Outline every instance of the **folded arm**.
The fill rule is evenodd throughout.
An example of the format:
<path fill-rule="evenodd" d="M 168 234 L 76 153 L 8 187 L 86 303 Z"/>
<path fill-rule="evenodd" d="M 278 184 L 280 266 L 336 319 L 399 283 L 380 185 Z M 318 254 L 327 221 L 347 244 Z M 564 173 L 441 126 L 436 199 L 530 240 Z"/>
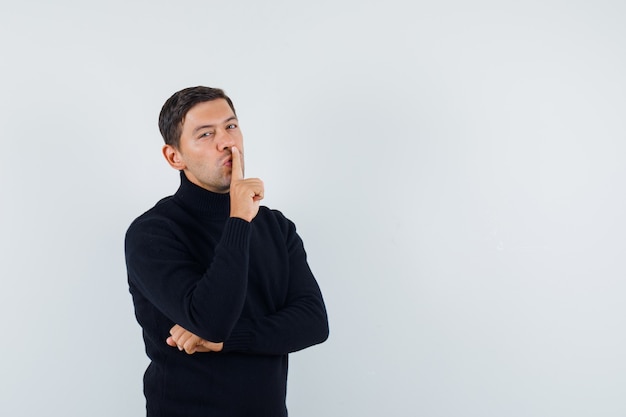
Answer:
<path fill-rule="evenodd" d="M 326 309 L 319 287 L 308 265 L 304 248 L 301 239 L 296 233 L 294 224 L 288 221 L 287 241 L 289 252 L 289 287 L 285 304 L 274 313 L 258 317 L 241 318 L 236 322 L 230 335 L 218 349 L 224 352 L 236 352 L 254 354 L 281 355 L 297 351 L 322 342 L 328 338 L 329 330 Z M 211 351 L 217 351 L 215 346 L 184 328 L 180 331 L 180 326 L 173 326 L 172 331 L 177 334 L 171 336 L 174 342 L 179 341 L 178 345 L 189 343 L 183 347 L 189 353 Z M 170 345 L 176 347 L 176 343 Z"/>
<path fill-rule="evenodd" d="M 148 301 L 172 321 L 206 340 L 221 342 L 228 338 L 241 313 L 247 292 L 250 233 L 250 223 L 240 219 L 230 218 L 226 223 L 220 240 L 216 246 L 209 266 L 203 268 L 192 254 L 194 249 L 187 246 L 180 237 L 183 233 L 166 220 L 150 220 L 132 225 L 127 234 L 126 243 L 126 252 L 129 281 Z"/>

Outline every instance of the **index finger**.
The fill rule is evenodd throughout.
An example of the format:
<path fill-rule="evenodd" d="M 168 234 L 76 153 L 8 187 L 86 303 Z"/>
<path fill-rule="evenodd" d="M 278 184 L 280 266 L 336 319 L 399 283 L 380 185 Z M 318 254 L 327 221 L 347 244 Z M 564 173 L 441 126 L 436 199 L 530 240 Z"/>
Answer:
<path fill-rule="evenodd" d="M 231 179 L 231 184 L 233 181 L 242 180 L 244 177 L 240 151 L 234 145 L 231 150 L 232 154 L 232 158 Z"/>

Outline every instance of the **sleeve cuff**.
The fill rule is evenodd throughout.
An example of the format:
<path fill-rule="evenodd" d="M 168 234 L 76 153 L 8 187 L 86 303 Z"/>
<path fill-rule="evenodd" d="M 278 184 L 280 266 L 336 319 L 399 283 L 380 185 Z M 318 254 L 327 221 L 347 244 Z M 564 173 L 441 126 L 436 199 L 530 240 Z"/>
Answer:
<path fill-rule="evenodd" d="M 249 247 L 250 241 L 251 224 L 243 219 L 237 218 L 228 218 L 222 237 L 222 243 L 228 246 L 235 247 L 246 250 Z"/>
<path fill-rule="evenodd" d="M 254 336 L 250 324 L 247 320 L 241 320 L 233 330 L 228 338 L 224 343 L 223 350 L 225 352 L 231 352 L 235 351 L 240 352 L 245 352 L 249 350 L 253 342 Z"/>

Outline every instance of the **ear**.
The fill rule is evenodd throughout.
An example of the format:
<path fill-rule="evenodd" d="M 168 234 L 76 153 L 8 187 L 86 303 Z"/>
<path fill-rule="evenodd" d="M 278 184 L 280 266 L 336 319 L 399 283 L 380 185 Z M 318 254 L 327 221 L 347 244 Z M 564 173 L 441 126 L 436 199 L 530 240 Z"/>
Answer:
<path fill-rule="evenodd" d="M 182 170 L 186 168 L 186 166 L 181 156 L 180 151 L 171 145 L 167 144 L 163 146 L 162 151 L 163 155 L 171 167 L 177 170 Z"/>

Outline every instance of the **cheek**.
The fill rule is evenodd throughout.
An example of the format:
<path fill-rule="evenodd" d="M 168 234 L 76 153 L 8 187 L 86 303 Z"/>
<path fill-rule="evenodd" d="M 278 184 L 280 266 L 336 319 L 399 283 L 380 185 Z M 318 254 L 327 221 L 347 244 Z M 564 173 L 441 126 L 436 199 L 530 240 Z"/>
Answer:
<path fill-rule="evenodd" d="M 231 134 L 231 137 L 236 144 L 241 145 L 243 144 L 243 136 L 241 130 L 237 130 Z"/>

